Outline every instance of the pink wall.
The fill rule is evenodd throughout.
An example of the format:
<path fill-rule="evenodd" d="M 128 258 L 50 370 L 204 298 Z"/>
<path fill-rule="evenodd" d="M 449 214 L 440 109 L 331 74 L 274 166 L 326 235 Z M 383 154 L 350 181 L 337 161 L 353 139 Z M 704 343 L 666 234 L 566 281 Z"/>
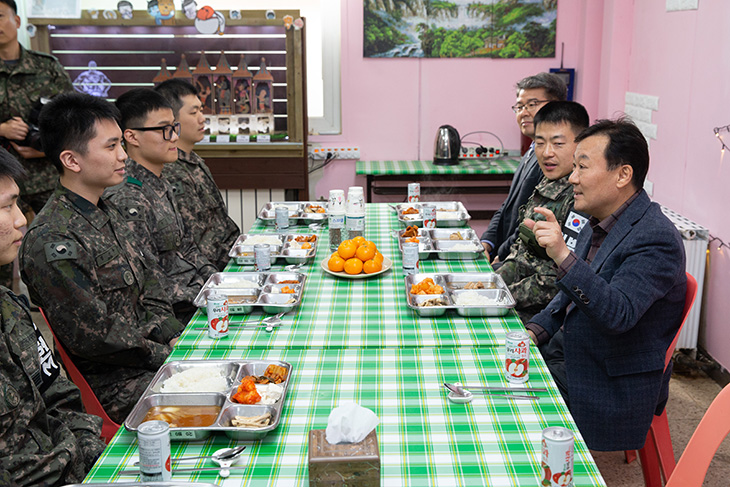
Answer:
<path fill-rule="evenodd" d="M 507 60 L 499 59 L 367 59 L 362 56 L 363 45 L 362 38 L 363 12 L 361 1 L 342 2 L 342 53 L 341 57 L 342 135 L 312 137 L 311 142 L 352 144 L 360 147 L 362 160 L 428 159 L 432 157 L 434 136 L 438 127 L 446 123 L 454 125 L 461 134 L 476 130 L 485 130 L 497 133 L 509 149 L 519 148 L 519 132 L 510 106 L 515 102 L 514 84 L 521 78 L 560 65 L 560 58 Z M 561 0 L 558 4 L 558 54 L 561 42 L 565 43 L 564 66 L 577 69 L 576 100 L 585 104 L 591 114 L 596 111 L 598 96 L 597 58 L 593 54 L 600 46 L 601 20 L 603 0 Z M 364 183 L 364 177 L 356 180 L 354 161 L 336 161 L 325 169 L 323 177 L 316 185 L 316 196 L 327 196 L 329 189 Z"/>
<path fill-rule="evenodd" d="M 730 244 L 730 229 L 727 212 L 730 207 L 730 152 L 721 159 L 720 146 L 713 133 L 713 127 L 730 124 L 730 35 L 726 22 L 730 15 L 730 3 L 720 0 L 700 0 L 698 11 L 665 12 L 665 0 L 642 0 L 635 3 L 627 90 L 659 97 L 659 109 L 654 113 L 652 122 L 658 125 L 657 140 L 651 142 L 652 167 L 648 178 L 654 182 L 654 199 L 710 229 L 711 234 Z M 726 368 L 730 368 L 730 301 L 727 296 L 730 285 L 730 248 L 718 249 L 717 243 L 712 243 L 703 307 L 704 319 L 700 344 Z"/>
<path fill-rule="evenodd" d="M 730 124 L 730 65 L 730 30 L 726 26 L 730 13 L 730 4 L 724 0 L 700 0 L 698 11 L 665 12 L 666 0 L 559 0 L 557 43 L 565 42 L 565 66 L 577 68 L 576 100 L 586 105 L 592 119 L 611 117 L 623 111 L 625 91 L 659 96 L 659 110 L 653 113 L 653 123 L 658 124 L 658 139 L 651 142 L 652 167 L 648 178 L 654 182 L 654 199 L 709 228 L 712 234 L 730 244 L 730 228 L 726 214 L 730 204 L 730 152 L 723 161 L 712 127 Z M 559 59 L 504 60 L 362 59 L 362 2 L 343 1 L 342 18 L 342 135 L 313 137 L 315 142 L 359 145 L 362 159 L 430 159 L 436 127 L 450 122 L 463 133 L 473 130 L 489 130 L 498 133 L 508 148 L 517 148 L 520 138 L 510 108 L 514 98 L 513 84 L 520 78 L 559 65 Z M 730 248 L 719 249 L 712 243 L 705 292 L 701 345 L 726 368 L 730 368 L 730 301 L 727 297 L 730 286 Z M 353 161 L 338 161 L 328 166 L 316 187 L 317 196 L 324 196 L 332 188 L 364 183 L 364 178 L 356 178 Z"/>

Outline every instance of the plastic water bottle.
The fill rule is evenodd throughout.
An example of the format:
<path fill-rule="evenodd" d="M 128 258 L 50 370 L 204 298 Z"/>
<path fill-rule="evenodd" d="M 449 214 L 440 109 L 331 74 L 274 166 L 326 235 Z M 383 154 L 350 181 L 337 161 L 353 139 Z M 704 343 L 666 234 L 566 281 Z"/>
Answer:
<path fill-rule="evenodd" d="M 346 216 L 345 205 L 345 196 L 343 190 L 336 189 L 330 190 L 328 206 L 329 243 L 331 251 L 336 251 L 343 240 L 346 239 L 345 220 Z"/>
<path fill-rule="evenodd" d="M 358 186 L 348 187 L 346 214 L 346 221 L 347 237 L 349 240 L 358 236 L 363 236 L 365 227 L 365 208 L 364 203 L 363 188 Z"/>

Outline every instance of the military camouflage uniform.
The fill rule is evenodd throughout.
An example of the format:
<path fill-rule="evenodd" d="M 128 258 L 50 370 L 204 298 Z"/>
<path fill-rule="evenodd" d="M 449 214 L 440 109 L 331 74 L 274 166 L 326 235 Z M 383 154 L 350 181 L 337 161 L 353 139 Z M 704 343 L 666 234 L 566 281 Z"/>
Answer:
<path fill-rule="evenodd" d="M 0 62 L 0 122 L 4 122 L 13 117 L 21 117 L 26 124 L 30 124 L 30 114 L 41 97 L 51 97 L 63 92 L 72 91 L 73 87 L 67 74 L 56 58 L 48 54 L 24 49 L 21 45 L 18 64 Z M 56 185 L 59 175 L 57 170 L 49 159 L 44 157 L 25 160 L 7 143 L 7 149 L 20 160 L 28 171 L 27 179 L 18 181 L 21 196 L 38 213 Z"/>
<path fill-rule="evenodd" d="M 76 386 L 59 374 L 60 369 L 48 345 L 33 323 L 27 308 L 6 288 L 0 287 L 0 325 L 2 336 L 0 347 L 0 479 L 1 485 L 46 486 L 80 482 L 106 446 L 100 438 L 101 418 L 84 413 L 80 393 Z"/>
<path fill-rule="evenodd" d="M 203 159 L 194 152 L 187 153 L 178 149 L 178 160 L 174 163 L 165 165 L 162 175 L 171 184 L 179 210 L 187 229 L 192 233 L 193 239 L 205 256 L 222 272 L 229 261 L 228 254 L 240 233 L 238 226 L 228 215 L 223 199 L 210 171 Z"/>
<path fill-rule="evenodd" d="M 523 229 L 520 236 L 511 247 L 510 253 L 496 272 L 501 275 L 516 300 L 516 311 L 524 322 L 543 309 L 559 291 L 555 283 L 557 268 L 553 260 L 548 257 L 544 249 L 537 244 L 531 231 Z M 545 220 L 542 216 L 534 212 L 534 208 L 539 206 L 549 209 L 554 213 L 558 222 L 562 226 L 573 204 L 574 196 L 572 185 L 568 181 L 569 175 L 558 180 L 552 181 L 546 178 L 542 179 L 527 202 L 519 211 L 519 223 L 528 218 L 535 220 Z"/>
<path fill-rule="evenodd" d="M 122 422 L 171 350 L 168 342 L 184 328 L 175 317 L 163 283 L 164 277 L 151 256 L 147 258 L 138 249 L 121 213 L 110 203 L 100 199 L 98 207 L 60 185 L 31 225 L 23 241 L 19 254 L 22 277 L 27 284 L 33 301 L 45 310 L 57 336 L 69 352 L 111 418 L 117 422 Z"/>
<path fill-rule="evenodd" d="M 108 189 L 105 193 L 117 206 L 125 217 L 130 228 L 144 251 L 156 256 L 162 269 L 168 278 L 169 292 L 178 317 L 182 319 L 191 315 L 192 302 L 209 276 L 218 270 L 202 253 L 193 240 L 191 233 L 187 231 L 177 207 L 172 188 L 167 181 L 159 177 L 132 159 L 128 159 L 126 164 L 127 176 L 126 182 Z"/>

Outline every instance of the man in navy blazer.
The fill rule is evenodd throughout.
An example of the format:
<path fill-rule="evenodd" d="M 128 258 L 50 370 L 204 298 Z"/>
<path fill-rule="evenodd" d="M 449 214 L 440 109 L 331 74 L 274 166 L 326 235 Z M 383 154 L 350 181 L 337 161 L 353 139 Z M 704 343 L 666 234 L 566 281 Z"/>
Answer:
<path fill-rule="evenodd" d="M 589 448 L 603 451 L 640 449 L 643 445 L 654 414 L 662 410 L 667 398 L 671 366 L 665 371 L 665 354 L 681 324 L 686 288 L 684 248 L 678 231 L 642 189 L 649 165 L 648 147 L 643 136 L 632 122 L 603 120 L 579 133 L 570 182 L 574 185 L 575 209 L 590 214 L 591 218 L 580 234 L 575 253 L 566 248 L 560 228 L 551 212 L 540 209 L 547 221 L 529 222 L 539 242 L 559 267 L 557 281 L 560 292 L 543 311 L 533 317 L 526 327 L 541 351 Z"/>
<path fill-rule="evenodd" d="M 516 170 L 506 199 L 495 213 L 480 240 L 490 260 L 503 261 L 509 253 L 511 245 L 516 241 L 519 222 L 519 208 L 525 204 L 544 175 L 538 164 L 533 144 L 522 158 Z M 555 74 L 543 72 L 523 79 L 516 84 L 517 96 L 515 105 L 511 107 L 515 114 L 521 133 L 531 139 L 535 139 L 535 129 L 533 118 L 540 108 L 550 101 L 565 101 L 567 96 L 567 88 L 563 80 Z"/>

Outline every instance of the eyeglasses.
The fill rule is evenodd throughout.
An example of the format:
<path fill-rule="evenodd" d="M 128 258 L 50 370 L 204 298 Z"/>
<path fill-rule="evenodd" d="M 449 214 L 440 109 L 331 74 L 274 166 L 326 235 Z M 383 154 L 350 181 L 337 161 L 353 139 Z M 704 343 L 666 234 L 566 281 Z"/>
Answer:
<path fill-rule="evenodd" d="M 529 111 L 532 111 L 540 105 L 540 104 L 549 102 L 551 100 L 530 100 L 526 105 L 516 104 L 510 108 L 517 114 L 526 109 Z"/>
<path fill-rule="evenodd" d="M 134 128 L 130 127 L 131 130 L 150 131 L 162 131 L 163 139 L 166 140 L 172 140 L 173 133 L 179 136 L 181 131 L 181 125 L 178 121 L 177 123 L 164 125 L 165 126 L 147 127 L 140 127 Z"/>

